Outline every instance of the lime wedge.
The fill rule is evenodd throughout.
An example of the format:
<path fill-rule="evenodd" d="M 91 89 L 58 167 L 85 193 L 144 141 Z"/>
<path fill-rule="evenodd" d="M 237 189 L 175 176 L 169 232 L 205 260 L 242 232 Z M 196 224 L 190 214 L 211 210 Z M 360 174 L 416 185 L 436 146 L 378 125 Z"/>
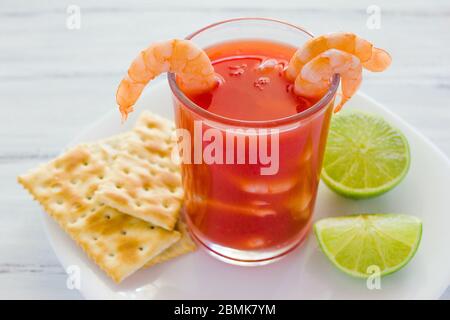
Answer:
<path fill-rule="evenodd" d="M 403 134 L 380 117 L 356 111 L 344 111 L 334 116 L 331 125 L 323 164 L 322 179 L 331 189 L 342 195 L 353 198 L 366 198 L 380 195 L 390 190 L 400 183 L 408 171 L 410 162 L 410 155 L 408 143 Z"/>
<path fill-rule="evenodd" d="M 314 230 L 318 241 L 322 250 L 335 266 L 345 273 L 356 277 L 367 278 L 375 271 L 379 272 L 380 276 L 386 275 L 397 271 L 407 264 L 414 255 L 420 243 L 422 231 L 422 223 L 418 218 L 399 214 L 363 214 L 323 219 L 315 223 Z"/>

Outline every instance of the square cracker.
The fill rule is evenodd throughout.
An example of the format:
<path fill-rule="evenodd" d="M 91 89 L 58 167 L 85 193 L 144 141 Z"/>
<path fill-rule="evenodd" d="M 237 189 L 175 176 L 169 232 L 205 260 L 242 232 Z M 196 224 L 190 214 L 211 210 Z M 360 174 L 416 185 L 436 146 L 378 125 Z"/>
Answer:
<path fill-rule="evenodd" d="M 148 111 L 143 111 L 139 117 L 133 130 L 134 132 L 138 134 L 141 139 L 151 151 L 170 156 L 172 149 L 175 144 L 175 130 L 174 123 L 171 121 Z"/>
<path fill-rule="evenodd" d="M 170 156 L 171 151 L 167 150 L 163 154 L 161 150 L 163 147 L 154 148 L 153 142 L 146 142 L 134 131 L 129 131 L 95 142 L 88 144 L 92 152 L 98 154 L 101 160 L 106 163 L 112 163 L 118 155 L 125 154 L 152 163 L 177 175 L 180 175 L 180 166 L 173 162 Z M 168 145 L 164 148 L 174 148 L 172 143 L 169 147 Z"/>
<path fill-rule="evenodd" d="M 91 145 L 93 151 L 101 154 L 101 158 L 108 164 L 108 169 L 104 180 L 100 186 L 97 195 L 100 201 L 115 209 L 169 230 L 173 230 L 177 221 L 183 198 L 180 170 L 179 166 L 172 162 L 171 154 L 175 144 L 172 138 L 173 134 L 173 124 L 167 120 L 145 111 L 140 117 L 133 131 L 113 137 Z"/>
<path fill-rule="evenodd" d="M 120 211 L 169 230 L 173 229 L 178 218 L 183 196 L 183 191 L 181 187 L 181 180 L 180 176 L 173 173 L 147 161 L 133 157 L 125 153 L 121 153 L 116 158 L 110 167 L 103 182 L 99 187 L 97 194 L 98 199 L 107 205 Z"/>
<path fill-rule="evenodd" d="M 144 268 L 147 268 L 159 263 L 161 263 L 177 257 L 196 250 L 196 245 L 190 236 L 186 224 L 180 220 L 177 223 L 176 230 L 181 233 L 181 238 L 174 244 L 157 256 L 149 261 L 144 265 Z"/>
<path fill-rule="evenodd" d="M 96 192 L 99 186 L 106 177 L 106 168 L 94 153 L 87 146 L 79 145 L 49 163 L 45 164 L 30 172 L 18 177 L 19 181 L 70 236 L 79 244 L 92 260 L 111 277 L 114 281 L 119 282 L 140 268 L 147 262 L 175 243 L 180 237 L 180 233 L 162 229 L 106 206 L 97 199 Z"/>

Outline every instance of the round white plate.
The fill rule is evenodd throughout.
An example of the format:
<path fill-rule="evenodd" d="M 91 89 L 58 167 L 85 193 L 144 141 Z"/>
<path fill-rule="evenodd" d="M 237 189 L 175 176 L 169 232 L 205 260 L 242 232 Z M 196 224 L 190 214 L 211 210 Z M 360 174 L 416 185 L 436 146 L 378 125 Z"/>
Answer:
<path fill-rule="evenodd" d="M 84 297 L 94 299 L 133 298 L 142 299 L 430 299 L 439 298 L 450 283 L 450 231 L 449 193 L 450 173 L 450 162 L 438 149 L 412 127 L 367 96 L 358 93 L 345 108 L 356 108 L 381 115 L 402 130 L 410 142 L 412 159 L 410 171 L 405 180 L 394 190 L 375 199 L 354 201 L 340 197 L 321 184 L 315 212 L 315 220 L 324 217 L 367 212 L 404 213 L 417 216 L 423 220 L 423 238 L 417 253 L 410 263 L 399 272 L 381 279 L 381 288 L 369 290 L 365 280 L 351 278 L 334 268 L 320 250 L 314 236 L 310 234 L 305 243 L 280 261 L 270 265 L 258 267 L 245 267 L 233 266 L 216 260 L 201 250 L 136 273 L 119 285 L 112 282 L 57 225 L 50 217 L 43 213 L 43 220 L 51 243 L 63 267 L 78 266 L 81 273 L 81 292 Z M 73 143 L 95 140 L 130 129 L 141 110 L 148 109 L 167 117 L 172 118 L 172 100 L 167 82 L 163 81 L 157 84 L 152 83 L 140 100 L 135 111 L 125 125 L 121 125 L 118 112 L 115 108 L 78 137 Z"/>

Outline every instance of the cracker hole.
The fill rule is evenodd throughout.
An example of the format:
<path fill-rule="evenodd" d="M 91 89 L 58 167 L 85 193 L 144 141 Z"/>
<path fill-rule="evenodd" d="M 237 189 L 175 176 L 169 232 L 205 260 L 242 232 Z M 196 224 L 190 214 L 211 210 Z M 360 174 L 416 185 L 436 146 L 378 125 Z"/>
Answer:
<path fill-rule="evenodd" d="M 105 215 L 105 218 L 108 220 L 112 219 L 111 218 L 111 216 L 109 215 Z"/>
<path fill-rule="evenodd" d="M 127 236 L 127 232 L 123 230 L 122 232 L 121 230 L 121 234 L 125 236 L 126 234 Z"/>
<path fill-rule="evenodd" d="M 55 202 L 59 205 L 62 205 L 63 203 L 63 201 L 62 200 L 58 200 Z"/>
<path fill-rule="evenodd" d="M 139 247 L 139 251 L 144 251 L 144 248 L 143 247 Z"/>
<path fill-rule="evenodd" d="M 131 171 L 127 168 L 125 168 L 124 167 L 123 172 L 128 175 L 130 172 Z"/>
<path fill-rule="evenodd" d="M 88 163 L 87 161 L 83 163 L 83 167 L 84 165 L 85 167 L 89 165 L 89 161 Z"/>
<path fill-rule="evenodd" d="M 136 206 L 139 207 L 143 206 L 142 205 L 140 202 L 136 202 Z"/>
<path fill-rule="evenodd" d="M 109 256 L 110 258 L 111 256 L 111 258 L 115 256 L 115 254 L 114 253 L 110 253 Z"/>
<path fill-rule="evenodd" d="M 92 238 L 93 241 L 97 241 L 98 239 L 99 238 L 95 236 L 93 237 Z"/>
<path fill-rule="evenodd" d="M 97 179 L 103 180 L 104 178 L 105 177 L 101 175 L 97 177 L 99 178 Z"/>
<path fill-rule="evenodd" d="M 118 189 L 121 189 L 123 187 L 119 184 L 117 184 L 114 186 Z"/>

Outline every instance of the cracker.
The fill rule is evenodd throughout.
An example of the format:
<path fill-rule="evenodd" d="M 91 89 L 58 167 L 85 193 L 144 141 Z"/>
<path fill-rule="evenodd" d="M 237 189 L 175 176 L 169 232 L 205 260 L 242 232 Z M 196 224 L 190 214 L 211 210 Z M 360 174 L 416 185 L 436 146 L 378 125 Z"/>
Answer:
<path fill-rule="evenodd" d="M 111 164 L 104 182 L 101 184 L 97 193 L 98 199 L 107 205 L 120 211 L 169 230 L 173 229 L 177 221 L 182 203 L 183 193 L 180 176 L 172 173 L 146 161 L 130 156 L 125 153 L 121 153 L 116 158 L 112 164 Z"/>
<path fill-rule="evenodd" d="M 139 117 L 133 130 L 137 133 L 144 142 L 146 142 L 149 147 L 152 146 L 154 151 L 160 152 L 165 154 L 170 153 L 172 148 L 174 144 L 174 138 L 175 128 L 173 122 L 158 115 L 154 114 L 149 111 L 143 111 Z"/>
<path fill-rule="evenodd" d="M 98 152 L 109 168 L 97 194 L 100 201 L 115 209 L 169 230 L 173 230 L 177 221 L 182 203 L 183 193 L 181 182 L 180 167 L 171 161 L 171 154 L 175 143 L 172 139 L 173 131 L 173 124 L 169 121 L 145 111 L 140 117 L 135 128 L 131 132 L 113 137 L 91 145 L 92 152 Z"/>
<path fill-rule="evenodd" d="M 196 250 L 196 246 L 194 242 L 190 237 L 189 232 L 185 223 L 180 220 L 177 223 L 176 230 L 181 233 L 181 238 L 174 244 L 157 256 L 149 261 L 144 265 L 144 268 L 147 268 L 159 263 L 167 261 L 177 257 Z"/>
<path fill-rule="evenodd" d="M 91 147 L 80 145 L 70 150 L 56 159 L 18 178 L 19 181 L 60 225 L 83 249 L 94 262 L 108 274 L 114 281 L 119 282 L 140 268 L 147 262 L 168 248 L 180 238 L 180 234 L 175 231 L 168 231 L 154 226 L 146 222 L 108 207 L 99 201 L 96 195 L 97 190 L 106 177 L 107 169 L 102 161 L 99 153 L 92 152 Z"/>
<path fill-rule="evenodd" d="M 142 138 L 136 131 L 131 131 L 120 134 L 95 142 L 89 144 L 89 146 L 93 152 L 98 153 L 104 163 L 112 163 L 115 159 L 117 155 L 125 153 L 136 158 L 147 161 L 178 175 L 180 174 L 180 167 L 172 161 L 169 154 L 174 146 L 174 143 L 166 144 L 165 147 L 159 147 L 155 149 L 153 142 L 151 140 L 146 143 L 145 138 Z M 169 149 L 163 152 L 160 150 L 167 148 Z"/>
<path fill-rule="evenodd" d="M 171 158 L 173 150 L 176 145 L 176 141 L 175 130 L 173 122 L 152 113 L 148 111 L 144 111 L 139 117 L 133 130 L 139 142 L 136 149 L 136 143 L 129 145 L 127 148 L 131 154 L 134 154 L 141 158 L 144 158 L 154 163 L 175 173 L 180 173 L 180 166 L 174 163 Z"/>

